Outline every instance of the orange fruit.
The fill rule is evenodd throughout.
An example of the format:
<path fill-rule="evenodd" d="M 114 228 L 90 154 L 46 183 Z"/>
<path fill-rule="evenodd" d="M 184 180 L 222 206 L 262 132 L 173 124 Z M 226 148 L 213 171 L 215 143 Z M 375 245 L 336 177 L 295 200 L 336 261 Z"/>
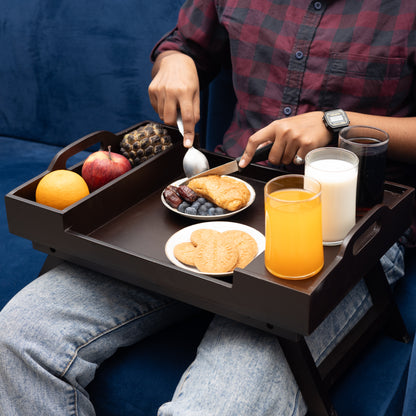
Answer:
<path fill-rule="evenodd" d="M 78 174 L 69 170 L 55 170 L 45 175 L 37 185 L 35 198 L 38 203 L 52 207 L 61 210 L 81 199 L 89 194 L 89 189 L 84 179 Z"/>

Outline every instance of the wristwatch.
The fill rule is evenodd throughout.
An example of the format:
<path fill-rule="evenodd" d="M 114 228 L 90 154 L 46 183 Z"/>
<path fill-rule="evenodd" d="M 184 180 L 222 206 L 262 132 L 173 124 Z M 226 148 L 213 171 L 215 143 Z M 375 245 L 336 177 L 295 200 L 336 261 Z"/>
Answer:
<path fill-rule="evenodd" d="M 338 134 L 341 129 L 348 126 L 350 122 L 346 113 L 341 109 L 334 109 L 336 110 L 325 111 L 323 117 L 323 121 L 327 129 L 331 132 L 332 136 L 332 140 L 336 141 L 338 138 Z"/>

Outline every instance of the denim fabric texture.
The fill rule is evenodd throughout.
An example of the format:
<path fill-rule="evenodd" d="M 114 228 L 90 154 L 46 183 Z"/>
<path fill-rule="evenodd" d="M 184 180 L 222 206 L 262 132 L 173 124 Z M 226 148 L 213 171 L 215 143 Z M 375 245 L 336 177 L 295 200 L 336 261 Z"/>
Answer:
<path fill-rule="evenodd" d="M 6 416 L 37 414 L 46 415 L 72 415 L 93 416 L 95 412 L 85 389 L 93 378 L 97 367 L 120 347 L 133 344 L 156 332 L 197 312 L 197 309 L 171 299 L 151 293 L 75 265 L 64 263 L 41 276 L 17 294 L 0 313 L 0 415 Z M 185 416 L 304 415 L 306 409 L 296 384 L 275 337 L 260 331 L 218 316 L 212 322 L 198 349 L 196 358 L 179 383 L 172 401 L 161 406 L 158 416 L 177 415 Z M 364 284 L 360 282 L 307 340 L 314 359 L 319 363 L 368 308 L 371 302 Z M 382 263 L 390 282 L 394 282 L 403 275 L 403 250 L 395 244 L 383 258 Z"/>

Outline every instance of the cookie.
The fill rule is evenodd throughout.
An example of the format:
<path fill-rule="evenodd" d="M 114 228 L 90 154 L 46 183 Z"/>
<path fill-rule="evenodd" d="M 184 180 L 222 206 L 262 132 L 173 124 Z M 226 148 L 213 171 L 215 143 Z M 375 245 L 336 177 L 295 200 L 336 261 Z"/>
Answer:
<path fill-rule="evenodd" d="M 197 229 L 191 233 L 190 239 L 194 246 L 197 246 L 202 243 L 210 240 L 222 234 L 218 231 L 211 229 Z"/>
<path fill-rule="evenodd" d="M 220 235 L 200 243 L 196 248 L 194 259 L 195 265 L 199 271 L 207 273 L 225 273 L 233 270 L 238 260 L 238 253 L 237 248 L 220 234 Z"/>
<path fill-rule="evenodd" d="M 175 257 L 181 262 L 187 265 L 191 266 L 195 266 L 194 259 L 195 252 L 196 248 L 191 242 L 183 242 L 178 244 L 174 247 L 174 248 L 173 252 Z"/>
<path fill-rule="evenodd" d="M 246 267 L 255 257 L 258 251 L 258 247 L 256 242 L 254 238 L 246 232 L 239 230 L 229 230 L 223 232 L 222 236 L 236 246 L 239 254 L 239 258 L 235 267 L 242 268 Z"/>

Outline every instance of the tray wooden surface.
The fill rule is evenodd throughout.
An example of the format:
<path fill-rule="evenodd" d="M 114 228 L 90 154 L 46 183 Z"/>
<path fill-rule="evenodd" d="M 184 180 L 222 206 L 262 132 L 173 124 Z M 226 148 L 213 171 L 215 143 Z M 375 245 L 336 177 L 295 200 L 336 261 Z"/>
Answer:
<path fill-rule="evenodd" d="M 178 215 L 165 208 L 159 198 L 164 187 L 183 176 L 182 161 L 185 150 L 182 145 L 180 136 L 176 129 L 167 127 L 174 141 L 173 147 L 140 165 L 71 206 L 61 211 L 38 204 L 33 200 L 37 183 L 48 171 L 65 167 L 66 160 L 72 155 L 96 143 L 109 144 L 116 150 L 123 134 L 136 128 L 144 122 L 117 134 L 97 132 L 80 139 L 58 153 L 46 171 L 7 194 L 5 200 L 10 232 L 32 241 L 35 248 L 53 256 L 80 264 L 122 280 L 163 294 L 276 334 L 290 338 L 296 334 L 306 335 L 311 333 L 352 288 L 378 261 L 409 225 L 414 189 L 386 181 L 383 203 L 376 206 L 360 219 L 341 245 L 324 249 L 325 263 L 323 270 L 317 276 L 301 281 L 292 281 L 276 278 L 267 271 L 264 265 L 264 255 L 260 255 L 243 270 L 237 268 L 231 277 L 224 278 L 202 275 L 184 270 L 172 264 L 165 255 L 164 246 L 171 235 L 182 228 L 198 222 Z M 271 168 L 258 165 L 252 165 L 237 175 L 252 185 L 257 195 L 252 207 L 226 220 L 246 224 L 264 233 L 264 211 L 263 190 L 265 182 L 282 173 Z M 211 167 L 227 162 L 231 158 L 205 151 Z M 80 172 L 82 163 L 69 168 Z"/>

